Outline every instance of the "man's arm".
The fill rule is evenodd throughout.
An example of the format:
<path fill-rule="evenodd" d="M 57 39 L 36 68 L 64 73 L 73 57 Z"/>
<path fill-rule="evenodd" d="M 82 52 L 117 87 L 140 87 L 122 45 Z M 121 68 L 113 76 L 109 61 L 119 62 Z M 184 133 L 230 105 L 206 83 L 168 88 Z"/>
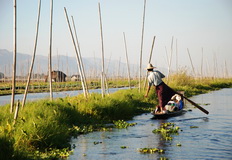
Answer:
<path fill-rule="evenodd" d="M 146 93 L 144 96 L 145 97 L 147 97 L 151 87 L 152 86 L 148 85 Z"/>

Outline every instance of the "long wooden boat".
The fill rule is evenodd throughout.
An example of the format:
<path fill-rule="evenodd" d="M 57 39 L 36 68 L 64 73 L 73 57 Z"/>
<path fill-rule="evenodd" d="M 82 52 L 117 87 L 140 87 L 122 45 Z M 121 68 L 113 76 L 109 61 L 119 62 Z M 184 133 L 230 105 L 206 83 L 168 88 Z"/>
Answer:
<path fill-rule="evenodd" d="M 161 113 L 157 113 L 151 112 L 152 115 L 154 115 L 153 119 L 166 119 L 172 117 L 178 116 L 182 115 L 187 112 L 186 110 L 182 109 L 183 110 L 173 111 L 175 112 Z"/>

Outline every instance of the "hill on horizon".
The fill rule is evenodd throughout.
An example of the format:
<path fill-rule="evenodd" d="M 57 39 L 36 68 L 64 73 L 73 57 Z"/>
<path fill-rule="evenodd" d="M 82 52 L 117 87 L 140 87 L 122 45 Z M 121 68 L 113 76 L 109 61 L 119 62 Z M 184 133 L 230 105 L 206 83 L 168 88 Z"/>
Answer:
<path fill-rule="evenodd" d="M 63 71 L 66 75 L 70 76 L 79 73 L 77 64 L 76 57 L 71 57 L 62 55 L 58 55 L 56 56 L 52 56 L 52 70 L 58 70 Z M 120 62 L 119 64 L 119 60 L 115 60 L 105 59 L 105 72 L 108 77 L 114 76 L 127 77 L 127 67 L 126 63 Z M 102 62 L 100 58 L 91 58 L 82 57 L 85 70 L 86 76 L 96 77 L 100 77 L 101 73 L 101 64 Z M 5 49 L 0 49 L 0 72 L 4 73 L 7 77 L 11 77 L 12 75 L 13 53 Z M 17 57 L 16 58 L 17 60 L 16 65 L 17 65 L 16 74 L 18 76 L 26 76 L 28 73 L 31 62 L 32 56 L 27 54 L 21 53 L 17 53 Z M 46 56 L 40 55 L 36 55 L 33 69 L 33 73 L 36 74 L 47 74 L 48 68 L 48 57 Z M 132 77 L 138 76 L 139 72 L 139 66 L 135 64 L 129 64 L 131 76 Z M 145 70 L 144 73 L 141 73 L 145 75 Z M 145 66 L 143 66 L 144 70 Z"/>

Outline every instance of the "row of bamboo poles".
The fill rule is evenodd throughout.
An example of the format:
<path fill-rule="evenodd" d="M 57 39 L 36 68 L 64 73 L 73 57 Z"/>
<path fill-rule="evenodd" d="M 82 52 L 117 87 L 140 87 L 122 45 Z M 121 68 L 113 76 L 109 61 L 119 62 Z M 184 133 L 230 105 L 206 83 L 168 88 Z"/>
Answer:
<path fill-rule="evenodd" d="M 84 95 L 87 98 L 89 94 L 86 75 L 84 66 L 82 58 L 80 46 L 78 41 L 78 37 L 73 16 L 71 16 L 72 26 L 70 22 L 67 10 L 64 6 L 64 11 L 68 27 L 74 48 L 77 64 L 77 68 L 79 72 L 82 87 Z M 14 48 L 13 55 L 12 80 L 12 95 L 10 112 L 12 113 L 15 99 L 15 85 L 16 79 L 17 45 L 17 0 L 14 0 L 14 18 L 13 35 L 14 39 L 13 48 Z M 101 43 L 101 58 L 102 62 L 101 67 L 101 89 L 102 97 L 104 97 L 106 93 L 109 93 L 108 89 L 107 78 L 108 80 L 107 74 L 108 70 L 105 69 L 105 60 L 103 32 L 101 10 L 100 2 L 98 4 L 99 20 Z M 23 100 L 22 101 L 22 109 L 25 104 L 28 91 L 28 87 L 30 83 L 33 70 L 36 53 L 38 36 L 39 36 L 40 11 L 41 9 L 41 0 L 38 0 L 38 14 L 36 28 L 36 32 L 34 46 L 33 54 L 29 71 Z M 52 46 L 53 24 L 53 0 L 50 0 L 50 35 L 48 61 L 49 84 L 50 90 L 50 100 L 53 100 L 52 79 L 51 72 L 52 74 Z M 141 86 L 142 70 L 143 44 L 144 34 L 144 30 L 146 7 L 146 0 L 144 0 L 143 13 L 142 24 L 141 41 L 139 65 L 139 77 L 138 75 L 139 83 L 139 92 L 141 92 Z M 167 83 L 168 83 L 171 70 L 171 64 L 173 55 L 173 51 L 174 37 L 172 37 L 170 54 L 169 56 L 166 46 L 165 48 L 167 59 L 168 70 Z M 123 31 L 123 37 L 125 49 L 125 53 L 127 68 L 127 76 L 129 87 L 131 89 L 130 79 L 131 81 L 131 75 L 130 71 L 126 39 L 126 35 Z M 154 47 L 156 36 L 154 36 L 152 42 L 151 50 L 150 53 L 148 63 L 151 63 L 152 55 Z M 190 60 L 192 69 L 194 76 L 197 76 L 191 57 L 189 49 L 187 47 L 187 52 Z M 178 72 L 178 58 L 177 39 L 176 42 L 176 69 Z M 201 67 L 201 75 L 203 75 L 203 64 Z M 145 77 L 144 89 L 145 88 L 147 79 L 146 80 L 147 74 Z M 203 56 L 203 48 L 202 50 L 202 58 Z M 119 61 L 119 69 L 120 67 L 120 59 Z M 203 63 L 203 57 L 202 59 L 202 65 Z"/>
<path fill-rule="evenodd" d="M 73 30 L 72 30 L 69 19 L 67 11 L 67 10 L 64 6 L 64 10 L 68 26 L 74 47 L 75 50 L 77 63 L 82 85 L 84 95 L 87 99 L 88 93 L 88 88 L 86 80 L 85 72 L 81 54 L 81 52 L 79 44 L 73 16 L 72 15 Z M 17 40 L 16 42 L 17 36 L 17 0 L 14 0 L 14 47 L 13 45 L 14 51 L 13 63 L 12 88 L 12 95 L 10 112 L 12 113 L 13 111 L 15 97 L 15 93 L 16 71 L 16 66 L 17 58 L 16 60 L 17 50 Z M 38 7 L 38 15 L 36 29 L 36 35 L 33 54 L 30 67 L 23 99 L 22 102 L 22 108 L 23 108 L 25 104 L 28 91 L 28 87 L 30 83 L 35 59 L 37 44 L 39 29 L 40 14 L 41 6 L 41 0 L 39 0 Z M 52 83 L 52 75 L 51 77 L 52 69 L 52 44 L 53 22 L 53 0 L 51 0 L 50 3 L 50 31 L 49 52 L 49 56 L 48 54 L 49 59 L 48 68 L 49 72 L 50 96 L 50 100 L 53 100 Z M 100 24 L 101 40 L 102 48 L 102 66 L 101 79 L 102 97 L 104 97 L 106 88 L 109 94 L 107 82 L 107 78 L 105 73 L 104 60 L 104 51 L 103 34 L 102 23 L 101 12 L 100 3 L 98 3 L 99 12 Z M 129 88 L 130 86 L 130 72 L 128 59 L 126 41 L 125 33 L 123 33 L 125 46 L 126 53 L 126 57 L 128 69 L 128 76 Z M 74 29 L 75 34 L 75 38 L 74 36 L 73 31 Z"/>

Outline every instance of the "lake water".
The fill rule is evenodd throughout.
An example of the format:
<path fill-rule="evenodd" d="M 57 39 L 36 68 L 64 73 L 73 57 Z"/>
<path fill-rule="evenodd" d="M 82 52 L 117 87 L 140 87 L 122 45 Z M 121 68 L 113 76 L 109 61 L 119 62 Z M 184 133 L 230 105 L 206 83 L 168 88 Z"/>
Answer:
<path fill-rule="evenodd" d="M 43 93 L 28 93 L 27 97 L 27 101 L 32 101 L 42 99 L 51 97 L 49 92 L 45 92 Z M 82 90 L 74 90 L 76 91 L 71 91 L 55 92 L 53 94 L 53 98 L 56 98 L 70 96 L 74 96 L 80 94 L 84 93 L 83 92 Z M 0 105 L 10 104 L 11 100 L 11 95 L 3 95 L 5 96 L 0 96 Z M 128 87 L 124 87 L 122 88 L 109 88 L 109 93 L 111 93 L 121 89 L 128 89 Z M 16 100 L 20 99 L 18 100 L 22 101 L 24 95 L 22 94 L 16 94 L 15 96 L 15 100 Z M 101 93 L 101 89 L 91 89 L 90 91 L 89 89 L 89 93 L 98 92 L 96 93 Z"/>
<path fill-rule="evenodd" d="M 134 119 L 127 122 L 138 124 L 133 127 L 129 127 L 128 129 L 113 129 L 113 131 L 101 132 L 95 132 L 78 136 L 78 138 L 72 140 L 72 146 L 74 143 L 75 147 L 73 155 L 69 156 L 69 160 L 114 160 L 125 160 L 158 159 L 162 157 L 175 160 L 183 160 L 187 159 L 192 160 L 198 159 L 200 160 L 204 159 L 211 160 L 232 160 L 232 89 L 224 89 L 217 91 L 192 97 L 190 98 L 195 102 L 200 103 L 202 107 L 209 111 L 209 116 L 187 103 L 187 108 L 192 110 L 185 113 L 184 115 L 164 120 L 158 120 L 152 119 L 152 114 L 144 114 L 134 117 Z M 172 122 L 179 126 L 181 130 L 178 135 L 173 135 L 173 141 L 168 141 L 162 140 L 160 135 L 152 133 L 152 131 L 160 126 L 162 122 Z M 156 153 L 152 154 L 143 154 L 137 151 L 138 148 L 158 148 L 166 150 L 164 154 L 160 154 Z M 120 146 L 125 146 L 128 148 L 122 149 Z M 191 128 L 191 126 L 196 126 L 199 128 Z M 181 146 L 177 146 L 177 144 L 181 144 Z"/>

